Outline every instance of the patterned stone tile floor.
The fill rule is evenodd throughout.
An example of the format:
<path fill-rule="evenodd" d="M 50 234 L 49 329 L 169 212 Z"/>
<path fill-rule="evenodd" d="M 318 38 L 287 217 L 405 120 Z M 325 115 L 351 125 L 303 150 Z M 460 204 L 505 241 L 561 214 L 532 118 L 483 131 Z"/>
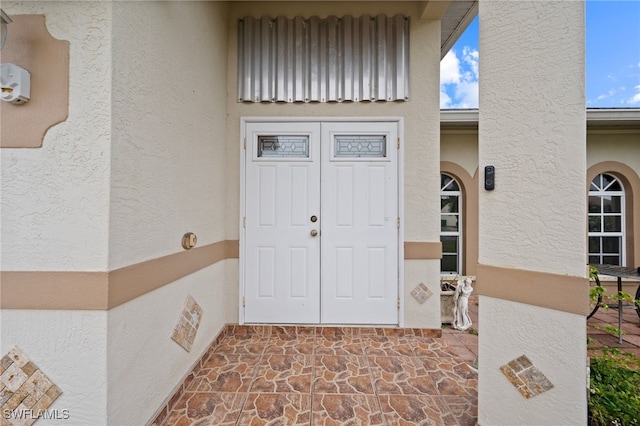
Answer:
<path fill-rule="evenodd" d="M 459 331 L 445 325 L 440 338 L 370 334 L 366 329 L 332 328 L 297 328 L 296 333 L 277 327 L 259 327 L 226 335 L 201 364 L 201 369 L 185 386 L 185 392 L 169 404 L 171 408 L 154 423 L 164 425 L 323 425 L 475 425 L 477 417 L 477 375 L 470 367 L 477 355 L 478 302 L 473 296 L 469 305 L 473 325 L 472 330 Z M 615 347 L 640 355 L 640 319 L 633 310 L 624 310 L 623 344 L 618 344 L 617 337 L 603 331 L 604 325 L 617 325 L 617 311 L 601 309 L 588 321 L 587 332 L 590 338 L 589 355 L 597 353 L 604 346 Z"/>
<path fill-rule="evenodd" d="M 441 337 L 424 337 L 411 333 L 380 333 L 368 328 L 310 327 L 240 327 L 223 337 L 195 376 L 186 386 L 183 395 L 177 398 L 164 418 L 155 421 L 163 425 L 288 425 L 475 425 L 477 416 L 477 374 L 471 367 L 477 352 L 477 336 L 445 327 Z M 471 315 L 477 322 L 477 304 L 472 304 Z"/>

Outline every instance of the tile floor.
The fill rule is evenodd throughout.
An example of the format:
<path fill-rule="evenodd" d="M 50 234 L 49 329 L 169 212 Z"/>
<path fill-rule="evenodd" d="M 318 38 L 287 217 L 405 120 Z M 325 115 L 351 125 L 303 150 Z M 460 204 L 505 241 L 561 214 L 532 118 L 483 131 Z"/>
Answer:
<path fill-rule="evenodd" d="M 398 332 L 361 328 L 266 327 L 237 327 L 222 338 L 202 362 L 199 372 L 184 385 L 185 392 L 170 403 L 170 408 L 155 422 L 164 426 L 181 425 L 475 425 L 477 417 L 477 375 L 470 367 L 477 354 L 477 334 L 472 331 L 457 331 L 448 326 L 443 328 L 441 337 L 423 337 L 410 330 L 405 336 Z M 617 338 L 601 330 L 607 324 L 617 324 L 617 311 L 600 309 L 588 322 L 587 331 L 592 340 L 589 346 L 589 355 L 595 354 L 605 345 L 640 354 L 640 320 L 634 310 L 624 310 L 624 336 L 622 345 L 617 343 Z M 472 297 L 470 305 L 473 329 L 478 329 L 478 300 Z"/>
<path fill-rule="evenodd" d="M 477 416 L 477 374 L 471 367 L 477 352 L 477 336 L 467 331 L 458 331 L 446 326 L 441 337 L 422 337 L 441 334 L 439 330 L 412 330 L 326 327 L 266 327 L 238 327 L 223 337 L 185 389 L 184 394 L 175 401 L 161 424 L 165 426 L 176 425 L 475 425 Z M 477 303 L 471 302 L 470 309 L 472 320 L 477 324 Z"/>

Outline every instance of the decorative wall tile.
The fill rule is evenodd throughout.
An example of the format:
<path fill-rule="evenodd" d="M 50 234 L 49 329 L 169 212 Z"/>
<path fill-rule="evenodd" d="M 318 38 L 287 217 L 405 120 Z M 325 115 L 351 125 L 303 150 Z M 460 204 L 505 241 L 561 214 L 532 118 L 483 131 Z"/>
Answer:
<path fill-rule="evenodd" d="M 425 303 L 433 294 L 425 284 L 421 283 L 419 285 L 414 288 L 411 292 L 411 295 L 421 304 Z"/>
<path fill-rule="evenodd" d="M 188 353 L 190 351 L 200 324 L 202 315 L 202 309 L 192 296 L 188 295 L 185 301 L 185 304 L 177 325 L 173 330 L 172 339 L 185 349 Z"/>
<path fill-rule="evenodd" d="M 532 363 L 525 355 L 523 355 L 501 367 L 501 370 L 507 378 L 517 389 L 527 399 L 552 389 L 554 386 L 544 374 L 536 367 Z"/>
<path fill-rule="evenodd" d="M 62 393 L 60 389 L 32 362 L 15 346 L 0 360 L 0 411 L 3 420 L 2 424 L 19 425 L 32 425 Z"/>

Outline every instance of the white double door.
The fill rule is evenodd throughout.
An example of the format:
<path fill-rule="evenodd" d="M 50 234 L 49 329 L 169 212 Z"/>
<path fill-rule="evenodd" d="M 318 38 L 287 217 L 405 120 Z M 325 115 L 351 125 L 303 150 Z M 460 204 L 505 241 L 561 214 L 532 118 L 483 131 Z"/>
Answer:
<path fill-rule="evenodd" d="M 244 246 L 243 250 L 244 284 L 243 311 L 245 323 L 334 324 L 398 324 L 398 122 L 312 122 L 266 123 L 246 123 Z"/>

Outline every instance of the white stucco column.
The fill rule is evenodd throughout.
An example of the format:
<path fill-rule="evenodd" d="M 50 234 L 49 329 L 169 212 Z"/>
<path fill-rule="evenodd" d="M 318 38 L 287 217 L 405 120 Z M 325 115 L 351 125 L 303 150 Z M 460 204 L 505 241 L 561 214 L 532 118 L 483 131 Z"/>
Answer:
<path fill-rule="evenodd" d="M 505 1 L 481 0 L 479 7 L 480 26 L 479 153 L 480 181 L 479 208 L 479 252 L 476 290 L 479 295 L 479 425 L 587 424 L 586 323 L 583 313 L 588 302 L 586 243 L 586 203 L 585 198 L 586 140 L 584 82 L 585 53 L 584 3 L 561 1 Z M 495 166 L 495 190 L 485 190 L 484 171 L 487 165 Z"/>

